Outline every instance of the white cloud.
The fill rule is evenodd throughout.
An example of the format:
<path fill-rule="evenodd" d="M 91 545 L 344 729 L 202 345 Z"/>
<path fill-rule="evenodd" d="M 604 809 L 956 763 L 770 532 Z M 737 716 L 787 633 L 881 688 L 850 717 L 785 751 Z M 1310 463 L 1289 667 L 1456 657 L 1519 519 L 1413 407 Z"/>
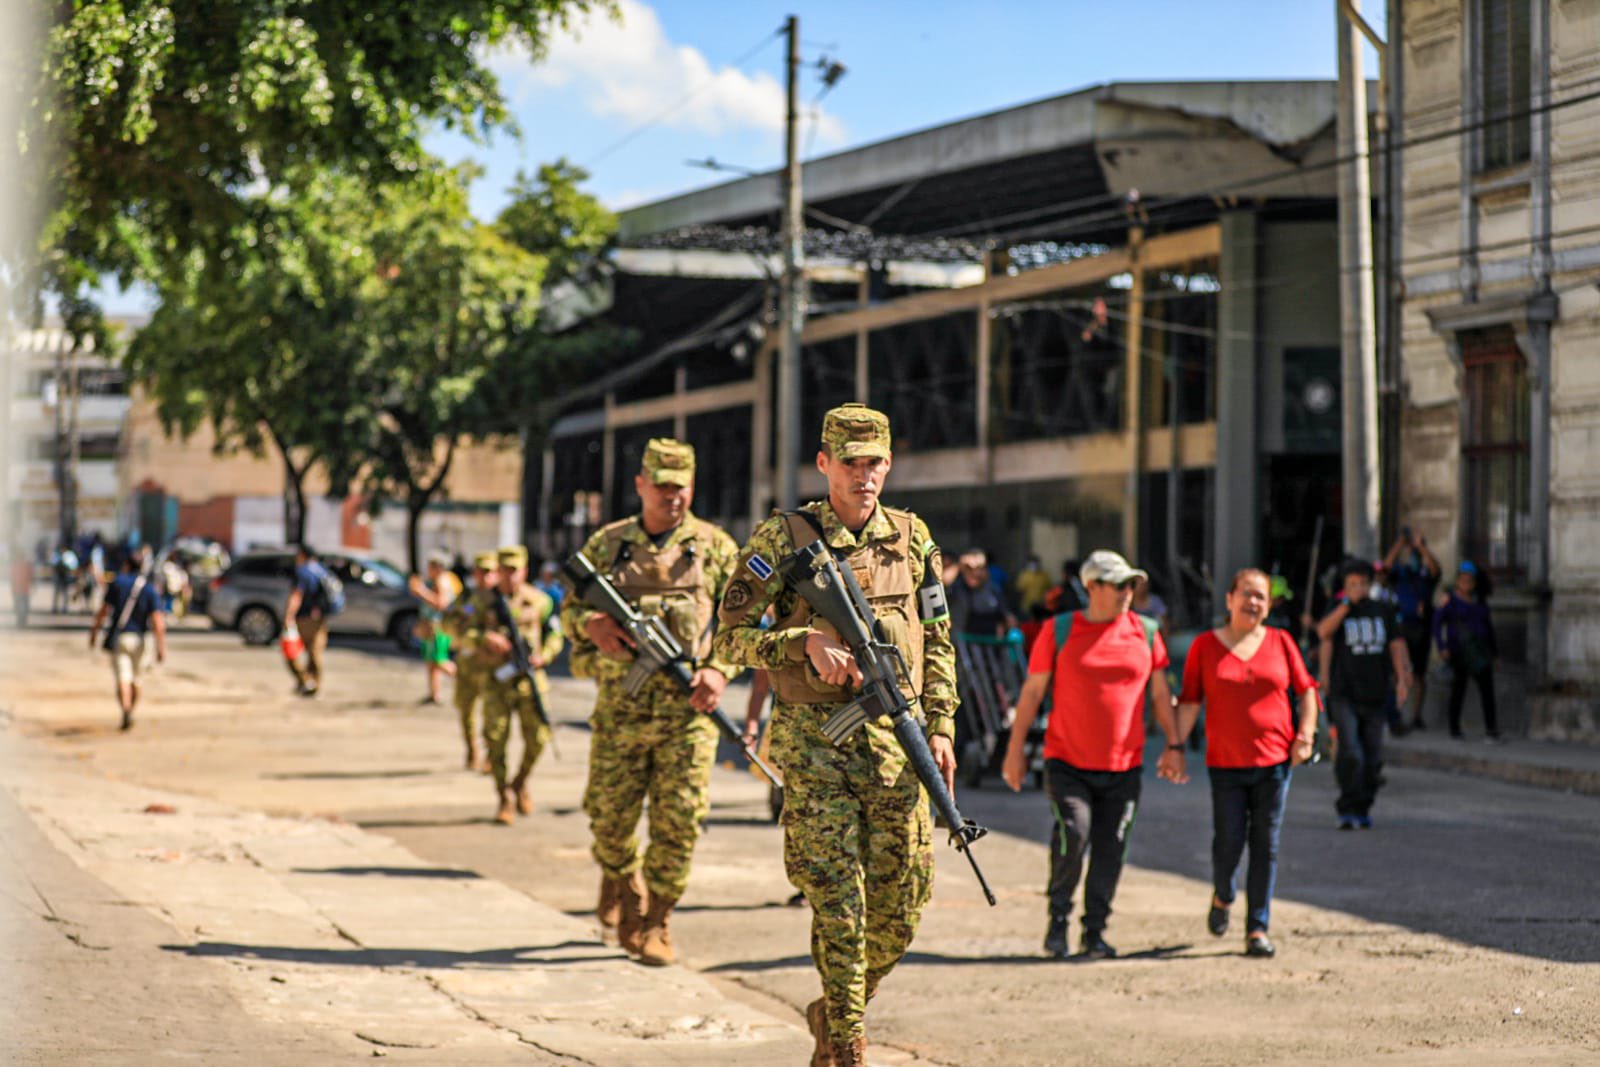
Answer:
<path fill-rule="evenodd" d="M 659 121 L 662 125 L 714 135 L 745 131 L 777 132 L 782 130 L 785 111 L 785 91 L 776 77 L 763 71 L 751 74 L 729 65 L 716 69 L 699 49 L 669 40 L 653 8 L 637 0 L 620 0 L 621 22 L 602 13 L 592 13 L 576 23 L 572 31 L 550 38 L 546 58 L 532 65 L 525 50 L 497 53 L 488 58 L 509 94 L 522 99 L 539 87 L 576 88 L 595 117 L 617 118 L 630 125 Z M 842 144 L 846 135 L 842 121 L 824 110 L 817 117 L 816 142 L 823 145 Z"/>

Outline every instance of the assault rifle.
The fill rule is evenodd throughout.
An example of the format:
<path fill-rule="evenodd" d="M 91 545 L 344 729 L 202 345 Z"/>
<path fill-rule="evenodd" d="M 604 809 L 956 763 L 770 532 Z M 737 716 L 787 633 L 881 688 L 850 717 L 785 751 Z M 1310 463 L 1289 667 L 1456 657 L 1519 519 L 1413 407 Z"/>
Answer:
<path fill-rule="evenodd" d="M 507 629 L 512 648 L 509 660 L 494 671 L 495 680 L 503 683 L 526 677 L 532 692 L 535 714 L 542 724 L 552 731 L 552 747 L 554 737 L 553 726 L 535 678 L 531 651 L 524 636 L 516 623 L 508 601 L 503 592 L 497 589 L 494 598 L 494 609 L 498 623 Z"/>
<path fill-rule="evenodd" d="M 849 648 L 864 679 L 857 698 L 832 714 L 822 725 L 823 734 L 837 746 L 870 719 L 889 719 L 896 738 L 950 833 L 950 841 L 967 859 L 991 907 L 997 902 L 976 861 L 970 846 L 989 831 L 961 815 L 900 684 L 910 674 L 898 648 L 884 638 L 883 632 L 850 567 L 841 568 L 827 545 L 819 539 L 778 563 L 777 571 L 784 581 L 820 617 L 832 625 Z"/>
<path fill-rule="evenodd" d="M 634 647 L 634 660 L 622 683 L 630 696 L 636 695 L 655 672 L 664 671 L 686 695 L 693 690 L 693 671 L 689 655 L 659 617 L 643 615 L 620 594 L 580 551 L 564 562 L 563 572 L 578 597 L 585 603 L 613 619 L 631 639 Z M 710 713 L 721 732 L 740 748 L 753 765 L 774 785 L 781 787 L 782 783 L 778 776 L 743 739 L 742 734 L 719 707 Z"/>

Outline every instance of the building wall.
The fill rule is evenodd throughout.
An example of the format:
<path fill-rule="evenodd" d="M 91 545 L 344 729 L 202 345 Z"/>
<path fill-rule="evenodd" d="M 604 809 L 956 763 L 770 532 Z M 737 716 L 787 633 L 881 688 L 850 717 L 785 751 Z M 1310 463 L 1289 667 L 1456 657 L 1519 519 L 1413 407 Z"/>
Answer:
<path fill-rule="evenodd" d="M 1429 319 L 1449 310 L 1549 289 L 1560 303 L 1549 341 L 1548 600 L 1539 588 L 1508 588 L 1493 601 L 1528 626 L 1530 662 L 1545 671 L 1535 684 L 1600 691 L 1600 530 L 1600 291 L 1600 100 L 1582 101 L 1600 77 L 1600 5 L 1590 0 L 1534 0 L 1533 162 L 1527 167 L 1481 174 L 1472 154 L 1473 123 L 1477 57 L 1471 41 L 1478 0 L 1406 0 L 1403 10 L 1404 111 L 1403 262 L 1405 297 L 1402 321 L 1403 410 L 1401 504 L 1405 519 L 1426 530 L 1446 566 L 1454 568 L 1462 538 L 1461 371 L 1451 352 L 1451 336 Z M 1535 235 L 1541 182 L 1538 168 L 1539 18 L 1548 15 L 1550 270 L 1543 272 Z M 1521 345 L 1531 362 L 1542 357 L 1536 338 Z"/>

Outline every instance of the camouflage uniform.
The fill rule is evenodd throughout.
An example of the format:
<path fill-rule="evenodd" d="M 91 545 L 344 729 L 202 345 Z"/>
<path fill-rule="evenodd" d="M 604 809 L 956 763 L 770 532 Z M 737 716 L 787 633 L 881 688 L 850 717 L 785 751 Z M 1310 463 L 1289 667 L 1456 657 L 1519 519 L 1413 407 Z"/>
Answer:
<path fill-rule="evenodd" d="M 562 629 L 571 635 L 573 674 L 597 679 L 599 690 L 592 720 L 589 776 L 584 801 L 594 838 L 592 852 L 605 877 L 625 880 L 641 869 L 651 897 L 675 902 L 687 887 L 692 852 L 709 807 L 709 779 L 719 735 L 712 718 L 691 709 L 687 695 L 664 673 L 659 672 L 631 697 L 621 683 L 632 661 L 607 657 L 587 638 L 586 624 L 597 612 L 576 597 L 568 597 L 561 612 Z M 635 516 L 603 527 L 588 540 L 581 553 L 645 614 L 659 613 L 678 640 L 693 651 L 695 668 L 709 667 L 732 679 L 739 668 L 708 655 L 716 606 L 732 572 L 738 546 L 724 530 L 689 513 L 657 546 Z M 690 484 L 693 474 L 693 450 L 688 445 L 657 438 L 647 446 L 643 470 L 661 484 Z M 647 796 L 649 803 L 649 844 L 641 861 L 636 831 Z"/>
<path fill-rule="evenodd" d="M 524 746 L 519 769 L 509 785 L 520 790 L 550 737 L 549 728 L 540 722 L 534 708 L 533 685 L 547 698 L 550 687 L 544 669 L 534 670 L 534 678 L 520 677 L 506 682 L 494 679 L 492 672 L 507 660 L 490 658 L 491 673 L 486 683 L 484 711 L 484 740 L 497 791 L 503 794 L 508 784 L 507 752 L 513 716 L 521 723 Z M 525 581 L 515 593 L 507 595 L 508 606 L 532 654 L 548 663 L 558 655 L 564 642 L 560 631 L 551 625 L 556 610 L 550 596 Z M 493 607 L 493 591 L 487 595 L 487 610 L 466 626 L 465 634 L 474 647 L 482 648 L 485 633 L 502 628 Z M 498 556 L 502 569 L 526 565 L 526 551 L 520 548 L 513 550 L 502 549 Z"/>
<path fill-rule="evenodd" d="M 809 522 L 777 513 L 757 528 L 742 553 L 721 607 L 714 651 L 730 660 L 771 671 L 775 696 L 771 725 L 771 753 L 785 777 L 785 862 L 789 878 L 807 897 L 813 913 L 811 951 L 822 980 L 829 1034 L 836 1046 L 862 1038 L 866 1002 L 908 948 L 932 886 L 931 822 L 926 794 L 886 720 L 871 721 L 837 747 L 820 732 L 825 719 L 850 699 L 848 689 L 822 684 L 804 651 L 806 634 L 813 628 L 836 636 L 773 572 L 778 562 L 817 536 Z M 929 733 L 953 739 L 957 699 L 954 652 L 942 597 L 933 594 L 941 575 L 940 553 L 922 519 L 880 504 L 859 534 L 852 534 L 825 500 L 803 507 L 822 528 L 822 536 L 855 570 L 888 638 L 900 648 L 914 677 L 907 697 L 919 686 Z M 888 455 L 888 419 L 859 404 L 830 410 L 824 424 L 824 440 L 835 457 Z M 760 630 L 760 619 L 770 604 L 778 619 L 771 630 Z"/>
<path fill-rule="evenodd" d="M 490 577 L 464 592 L 445 613 L 442 625 L 457 649 L 457 670 L 454 689 L 454 703 L 459 715 L 464 740 L 467 746 L 469 766 L 477 762 L 478 734 L 475 721 L 478 701 L 487 688 L 492 672 L 492 666 L 485 651 L 466 637 L 470 623 L 492 614 L 492 590 L 487 588 L 497 564 L 495 552 L 479 552 L 474 560 L 474 567 L 480 576 L 488 573 Z"/>

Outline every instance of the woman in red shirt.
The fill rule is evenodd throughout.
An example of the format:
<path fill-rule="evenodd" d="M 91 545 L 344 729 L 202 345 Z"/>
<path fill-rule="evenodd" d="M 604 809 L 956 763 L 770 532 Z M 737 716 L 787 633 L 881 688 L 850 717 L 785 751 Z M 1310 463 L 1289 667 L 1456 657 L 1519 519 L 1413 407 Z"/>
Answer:
<path fill-rule="evenodd" d="M 1318 714 L 1316 687 L 1288 631 L 1264 625 L 1270 606 L 1269 578 L 1263 571 L 1251 567 L 1237 572 L 1226 598 L 1228 619 L 1225 625 L 1197 636 L 1187 655 L 1177 726 L 1180 737 L 1188 735 L 1204 702 L 1207 719 L 1207 764 L 1213 800 L 1213 859 L 1214 891 L 1207 926 L 1219 938 L 1228 930 L 1230 908 L 1236 893 L 1236 870 L 1248 840 L 1250 855 L 1246 884 L 1248 909 L 1246 951 L 1249 956 L 1270 957 L 1276 952 L 1267 935 L 1280 831 L 1293 766 L 1311 758 Z M 1300 701 L 1298 732 L 1290 704 L 1290 690 Z"/>

